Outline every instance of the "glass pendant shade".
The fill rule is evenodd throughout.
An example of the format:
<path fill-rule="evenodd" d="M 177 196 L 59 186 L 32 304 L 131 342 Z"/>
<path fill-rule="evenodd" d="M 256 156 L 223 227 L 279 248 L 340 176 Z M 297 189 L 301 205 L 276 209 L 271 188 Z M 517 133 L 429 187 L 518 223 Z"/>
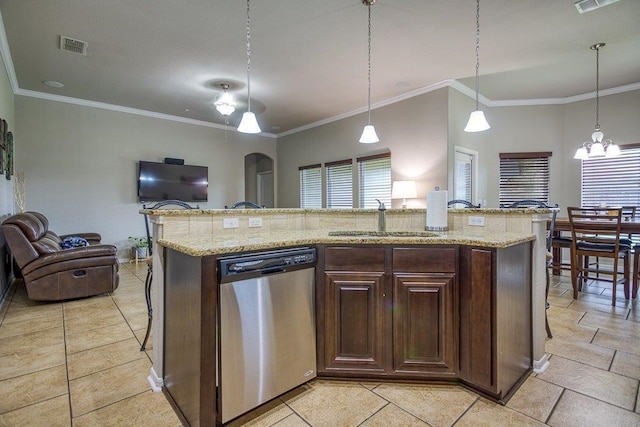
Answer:
<path fill-rule="evenodd" d="M 614 157 L 620 155 L 620 150 L 618 146 L 612 143 L 607 147 L 606 152 L 606 157 Z"/>
<path fill-rule="evenodd" d="M 576 152 L 573 158 L 576 159 L 580 160 L 584 160 L 588 159 L 588 152 L 586 148 L 584 147 L 580 147 Z"/>
<path fill-rule="evenodd" d="M 464 130 L 466 132 L 477 132 L 487 130 L 491 128 L 487 121 L 482 110 L 476 110 L 471 113 L 467 124 Z"/>
<path fill-rule="evenodd" d="M 254 113 L 250 111 L 244 112 L 240 123 L 237 129 L 240 132 L 253 134 L 262 132 L 258 124 L 256 117 Z"/>
<path fill-rule="evenodd" d="M 592 144 L 591 149 L 589 155 L 589 157 L 595 157 L 604 156 L 605 152 L 603 144 L 600 142 L 596 142 Z"/>
<path fill-rule="evenodd" d="M 375 143 L 379 142 L 379 139 L 376 133 L 374 126 L 369 124 L 365 126 L 362 134 L 359 140 L 360 143 Z"/>
<path fill-rule="evenodd" d="M 236 104 L 231 95 L 225 91 L 223 95 L 218 98 L 214 103 L 216 109 L 220 114 L 224 116 L 228 116 L 234 112 Z"/>

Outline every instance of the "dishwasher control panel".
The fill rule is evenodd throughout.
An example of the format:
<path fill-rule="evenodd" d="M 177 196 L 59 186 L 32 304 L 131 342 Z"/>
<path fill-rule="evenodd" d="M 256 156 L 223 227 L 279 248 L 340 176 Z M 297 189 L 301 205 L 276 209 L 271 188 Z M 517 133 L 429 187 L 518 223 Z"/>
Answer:
<path fill-rule="evenodd" d="M 316 256 L 316 248 L 304 247 L 279 250 L 258 252 L 222 257 L 218 259 L 219 283 L 223 283 L 235 280 L 240 280 L 272 274 L 282 273 L 296 269 L 307 268 L 311 268 L 315 266 Z"/>

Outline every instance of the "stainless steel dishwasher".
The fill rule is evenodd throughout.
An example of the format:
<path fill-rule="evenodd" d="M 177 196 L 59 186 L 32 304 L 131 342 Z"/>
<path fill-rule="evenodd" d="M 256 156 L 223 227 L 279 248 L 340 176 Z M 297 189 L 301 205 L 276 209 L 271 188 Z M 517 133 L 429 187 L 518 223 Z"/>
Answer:
<path fill-rule="evenodd" d="M 314 248 L 303 247 L 290 249 L 248 253 L 243 255 L 219 258 L 220 290 L 220 368 L 221 418 L 224 423 L 309 380 L 316 376 L 316 343 L 314 305 L 314 280 L 316 253 Z"/>

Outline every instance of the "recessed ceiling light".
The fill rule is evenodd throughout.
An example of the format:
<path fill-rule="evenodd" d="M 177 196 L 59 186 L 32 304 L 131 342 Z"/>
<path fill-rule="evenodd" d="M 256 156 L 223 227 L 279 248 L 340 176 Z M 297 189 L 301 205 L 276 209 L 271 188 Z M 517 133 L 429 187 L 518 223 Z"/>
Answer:
<path fill-rule="evenodd" d="M 43 84 L 53 88 L 60 88 L 64 87 L 64 84 L 60 82 L 48 80 L 46 80 L 42 82 Z"/>

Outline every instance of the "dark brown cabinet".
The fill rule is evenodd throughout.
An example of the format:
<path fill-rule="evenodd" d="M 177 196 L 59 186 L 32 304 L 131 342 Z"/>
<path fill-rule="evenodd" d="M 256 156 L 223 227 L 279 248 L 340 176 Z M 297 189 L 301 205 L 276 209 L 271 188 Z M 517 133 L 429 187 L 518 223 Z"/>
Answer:
<path fill-rule="evenodd" d="M 460 310 L 460 378 L 467 384 L 497 400 L 503 401 L 517 389 L 516 385 L 525 379 L 532 366 L 531 303 L 531 245 L 527 243 L 505 248 L 496 249 L 475 247 L 461 247 L 459 272 L 460 276 L 459 298 Z"/>
<path fill-rule="evenodd" d="M 323 264 L 319 276 L 324 286 L 319 287 L 318 315 L 319 349 L 319 373 L 343 376 L 381 376 L 404 378 L 411 377 L 445 377 L 455 375 L 457 363 L 457 338 L 455 318 L 456 304 L 455 292 L 457 257 L 457 247 L 399 248 L 388 246 L 321 247 Z"/>
<path fill-rule="evenodd" d="M 320 357 L 324 362 L 324 366 L 319 366 L 319 371 L 362 372 L 373 371 L 380 372 L 384 370 L 384 303 L 386 282 L 384 269 L 385 259 L 384 248 L 374 248 L 338 247 L 328 248 L 324 253 L 324 273 L 322 277 L 324 298 L 323 305 L 324 324 L 322 330 L 323 343 L 324 353 Z"/>

